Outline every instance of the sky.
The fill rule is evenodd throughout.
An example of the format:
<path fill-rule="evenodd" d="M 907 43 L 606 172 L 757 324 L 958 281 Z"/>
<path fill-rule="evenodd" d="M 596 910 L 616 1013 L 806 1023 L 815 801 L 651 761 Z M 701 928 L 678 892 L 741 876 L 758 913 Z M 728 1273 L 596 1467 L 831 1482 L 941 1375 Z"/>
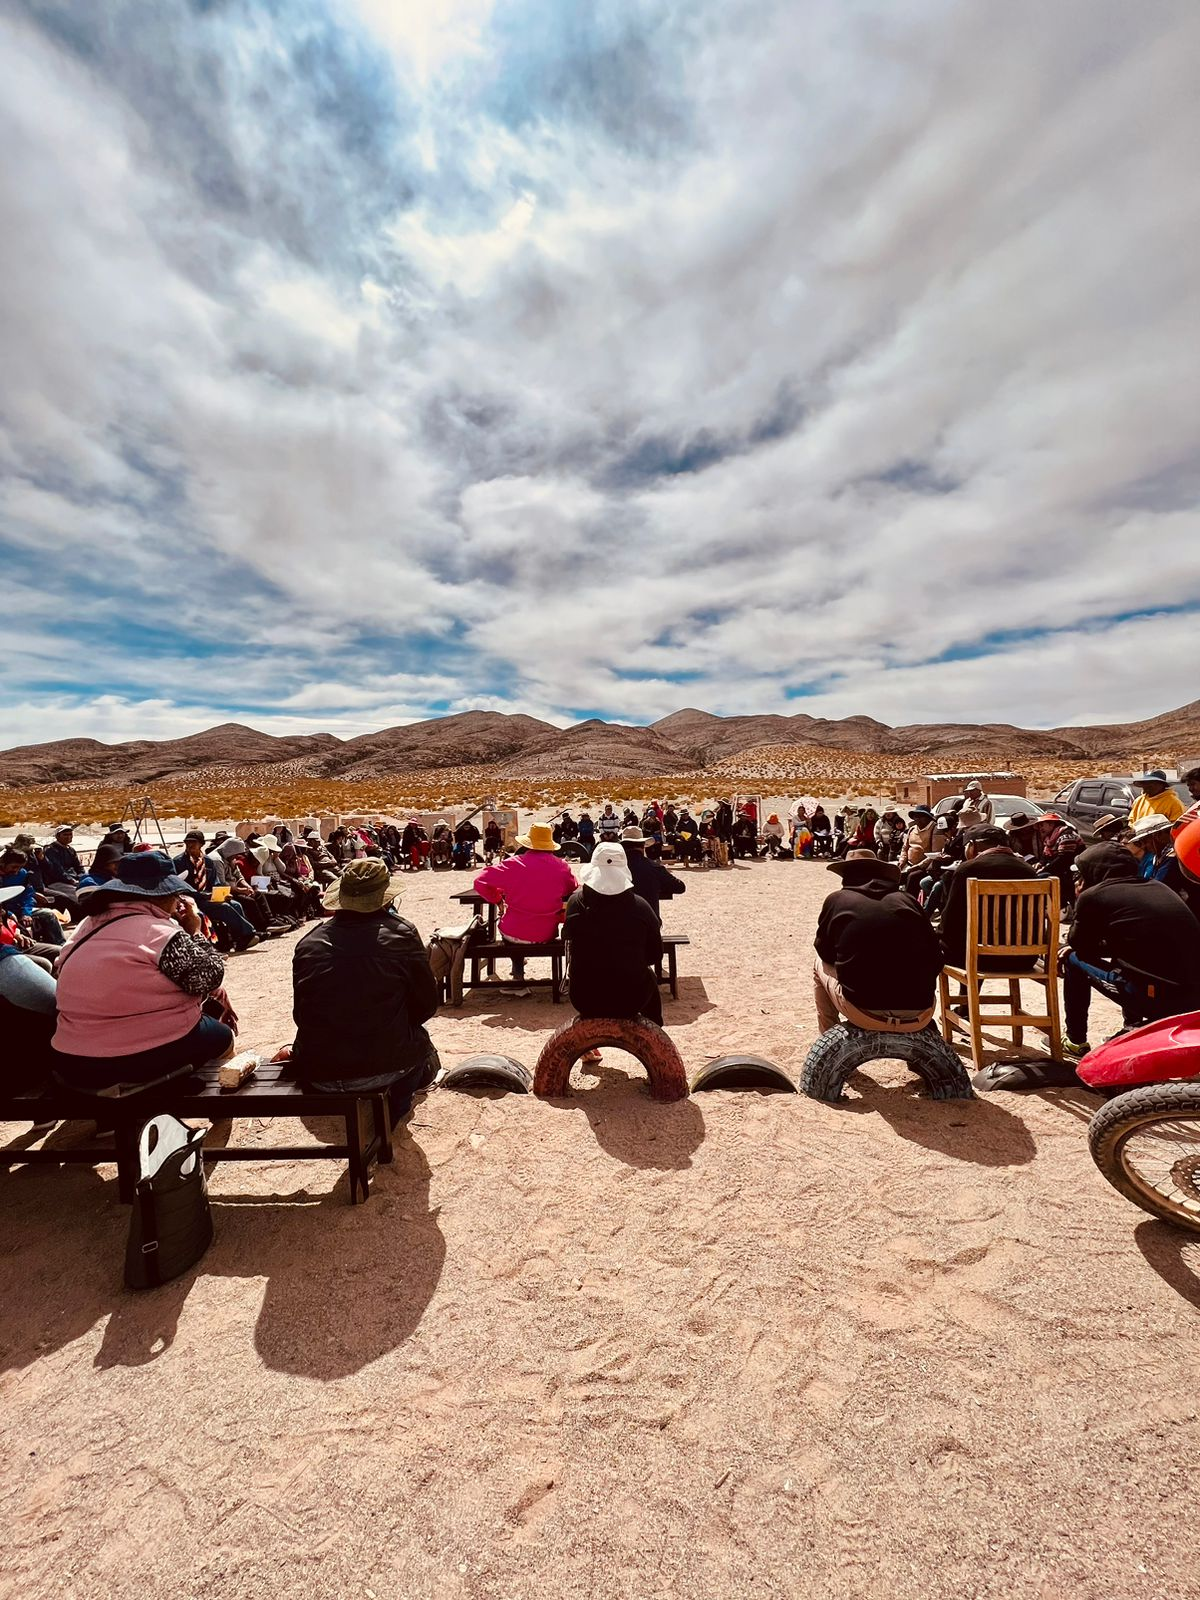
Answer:
<path fill-rule="evenodd" d="M 1150 717 L 1200 695 L 1200 96 L 1200 6 L 1185 0 L 588 0 L 103 0 L 0 0 L 0 583 L 5 611 L 0 746 L 68 737 L 171 737 L 233 719 L 280 733 L 326 730 L 343 735 L 474 708 L 647 723 L 680 708 L 1051 725 Z"/>

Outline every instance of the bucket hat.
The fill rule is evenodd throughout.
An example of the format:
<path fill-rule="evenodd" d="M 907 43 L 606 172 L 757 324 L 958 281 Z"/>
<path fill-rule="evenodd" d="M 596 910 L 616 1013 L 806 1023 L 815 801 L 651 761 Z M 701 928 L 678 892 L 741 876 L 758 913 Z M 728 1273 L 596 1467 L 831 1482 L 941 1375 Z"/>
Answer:
<path fill-rule="evenodd" d="M 81 904 L 109 898 L 150 899 L 182 894 L 195 898 L 195 891 L 187 879 L 175 873 L 174 866 L 169 857 L 158 851 L 145 851 L 121 856 L 119 876 L 106 880 L 102 883 L 80 889 L 77 896 Z"/>
<path fill-rule="evenodd" d="M 639 826 L 630 826 L 623 829 L 619 837 L 622 844 L 631 844 L 637 846 L 643 846 L 650 842 Z"/>
<path fill-rule="evenodd" d="M 580 871 L 580 880 L 583 885 L 604 896 L 616 896 L 633 888 L 633 881 L 624 850 L 619 843 L 599 846 L 593 854 L 590 864 Z"/>
<path fill-rule="evenodd" d="M 1129 781 L 1136 786 L 1140 786 L 1151 783 L 1166 786 L 1168 782 L 1164 769 L 1151 769 L 1143 774 L 1133 776 Z"/>
<path fill-rule="evenodd" d="M 364 857 L 348 864 L 342 875 L 325 893 L 322 903 L 327 910 L 366 913 L 378 911 L 391 904 L 397 896 L 391 885 L 391 875 L 385 863 L 379 857 Z"/>

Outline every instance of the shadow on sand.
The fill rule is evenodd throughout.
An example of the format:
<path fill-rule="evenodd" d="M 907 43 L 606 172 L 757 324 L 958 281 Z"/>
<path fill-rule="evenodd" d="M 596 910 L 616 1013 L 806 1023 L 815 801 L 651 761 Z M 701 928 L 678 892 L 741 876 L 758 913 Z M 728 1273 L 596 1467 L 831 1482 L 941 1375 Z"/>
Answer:
<path fill-rule="evenodd" d="M 839 1102 L 842 1108 L 856 1112 L 874 1112 L 882 1116 L 899 1136 L 922 1147 L 983 1166 L 1014 1166 L 1029 1163 L 1036 1153 L 1036 1145 L 1024 1122 L 990 1097 L 978 1097 L 973 1100 L 932 1101 L 922 1093 L 919 1079 L 896 1086 L 882 1086 L 860 1069 L 851 1074 L 847 1083 L 861 1098 Z"/>
<path fill-rule="evenodd" d="M 616 1159 L 638 1169 L 681 1170 L 691 1166 L 691 1159 L 704 1137 L 704 1122 L 699 1108 L 691 1098 L 668 1103 L 651 1100 L 640 1063 L 627 1056 L 637 1069 L 634 1076 L 608 1064 L 574 1068 L 571 1077 L 572 1096 L 547 1098 L 540 1102 L 546 1107 L 585 1116 L 600 1146 Z"/>
<path fill-rule="evenodd" d="M 216 1235 L 207 1253 L 188 1273 L 156 1290 L 132 1294 L 122 1286 L 122 1267 L 130 1212 L 116 1200 L 116 1180 L 88 1166 L 26 1166 L 0 1172 L 9 1248 L 0 1270 L 0 1300 L 5 1308 L 0 1346 L 0 1370 L 19 1369 L 85 1335 L 103 1318 L 108 1319 L 95 1363 L 98 1367 L 146 1365 L 170 1347 L 191 1286 L 202 1276 L 246 1277 L 267 1280 L 253 1341 L 267 1368 L 326 1381 L 348 1376 L 396 1347 L 416 1329 L 440 1279 L 446 1249 L 436 1213 L 429 1209 L 430 1170 L 424 1154 L 404 1130 L 397 1130 L 394 1164 L 374 1169 L 371 1198 L 363 1206 L 350 1206 L 344 1171 L 330 1192 L 285 1196 L 210 1194 Z"/>

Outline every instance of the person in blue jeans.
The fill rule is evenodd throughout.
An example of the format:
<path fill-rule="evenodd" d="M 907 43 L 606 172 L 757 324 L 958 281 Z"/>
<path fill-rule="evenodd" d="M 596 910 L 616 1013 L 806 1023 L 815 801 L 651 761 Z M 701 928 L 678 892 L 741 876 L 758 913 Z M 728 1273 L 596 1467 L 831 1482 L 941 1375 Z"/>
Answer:
<path fill-rule="evenodd" d="M 194 828 L 185 835 L 185 852 L 174 859 L 174 870 L 189 883 L 195 893 L 195 898 L 202 912 L 213 925 L 226 933 L 235 950 L 241 952 L 259 943 L 259 935 L 234 898 L 228 897 L 219 902 L 213 899 L 213 890 L 227 886 L 224 863 L 219 854 L 205 852 L 205 833 Z"/>
<path fill-rule="evenodd" d="M 20 884 L 0 889 L 0 923 L 5 939 L 0 944 L 0 1058 L 4 1062 L 3 1081 L 7 1085 L 43 1075 L 49 1064 L 50 1041 L 55 1027 L 56 985 L 47 963 L 31 956 L 10 909 L 23 893 Z"/>
<path fill-rule="evenodd" d="M 1177 894 L 1156 879 L 1142 879 L 1137 861 L 1123 845 L 1103 844 L 1087 848 L 1077 859 L 1080 885 L 1069 946 L 1060 956 L 1066 1035 L 1063 1052 L 1077 1060 L 1088 1052 L 1088 1021 L 1093 988 L 1120 1005 L 1126 1029 L 1200 1007 L 1200 920 Z"/>

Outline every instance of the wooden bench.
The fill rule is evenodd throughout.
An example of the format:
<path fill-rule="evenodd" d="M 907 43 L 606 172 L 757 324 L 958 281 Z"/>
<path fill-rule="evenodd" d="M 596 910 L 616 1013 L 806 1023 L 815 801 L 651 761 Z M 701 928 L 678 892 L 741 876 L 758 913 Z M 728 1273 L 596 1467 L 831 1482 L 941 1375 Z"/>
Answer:
<path fill-rule="evenodd" d="M 516 947 L 502 940 L 477 940 L 469 946 L 470 977 L 463 990 L 479 986 L 497 989 L 501 991 L 534 987 L 550 987 L 552 1003 L 561 1004 L 564 985 L 565 946 L 562 938 L 537 944 Z M 550 978 L 482 980 L 479 971 L 485 964 L 492 974 L 497 959 L 529 958 L 535 956 L 551 959 L 552 974 Z M 660 984 L 668 983 L 673 1000 L 678 998 L 678 949 L 690 944 L 689 935 L 679 933 L 671 934 L 664 933 L 662 937 L 663 955 L 656 974 Z M 665 977 L 661 969 L 665 960 L 667 970 Z M 455 1004 L 462 1004 L 461 992 Z M 452 998 L 444 989 L 444 999 Z"/>
<path fill-rule="evenodd" d="M 335 1144 L 250 1146 L 204 1149 L 204 1161 L 346 1159 L 352 1205 L 368 1198 L 371 1164 L 392 1162 L 393 1114 L 387 1091 L 321 1093 L 286 1077 L 287 1063 L 261 1065 L 253 1077 L 238 1090 L 221 1091 L 216 1066 L 210 1066 L 162 1087 L 116 1097 L 79 1095 L 55 1086 L 0 1092 L 0 1121 L 31 1122 L 36 1126 L 74 1120 L 111 1120 L 115 1128 L 113 1143 L 63 1149 L 0 1147 L 0 1165 L 77 1162 L 117 1164 L 119 1198 L 131 1204 L 137 1176 L 137 1141 L 141 1128 L 151 1115 L 164 1111 L 182 1118 L 203 1118 L 218 1122 L 240 1117 L 266 1118 L 319 1116 L 343 1120 L 345 1140 Z"/>
<path fill-rule="evenodd" d="M 672 999 L 678 999 L 677 952 L 679 948 L 690 944 L 690 938 L 685 934 L 664 934 L 662 936 L 663 954 L 667 964 L 667 978 L 663 978 L 660 961 L 658 971 L 659 983 L 668 982 Z"/>
<path fill-rule="evenodd" d="M 502 990 L 541 987 L 550 987 L 552 1004 L 561 1004 L 563 986 L 564 944 L 561 938 L 534 944 L 515 945 L 501 939 L 489 940 L 485 938 L 470 944 L 467 958 L 470 963 L 470 978 L 465 988 L 480 986 Z M 538 957 L 551 959 L 551 974 L 550 978 L 493 979 L 496 959 L 525 960 Z M 479 972 L 484 964 L 489 968 L 489 981 L 484 985 Z"/>

